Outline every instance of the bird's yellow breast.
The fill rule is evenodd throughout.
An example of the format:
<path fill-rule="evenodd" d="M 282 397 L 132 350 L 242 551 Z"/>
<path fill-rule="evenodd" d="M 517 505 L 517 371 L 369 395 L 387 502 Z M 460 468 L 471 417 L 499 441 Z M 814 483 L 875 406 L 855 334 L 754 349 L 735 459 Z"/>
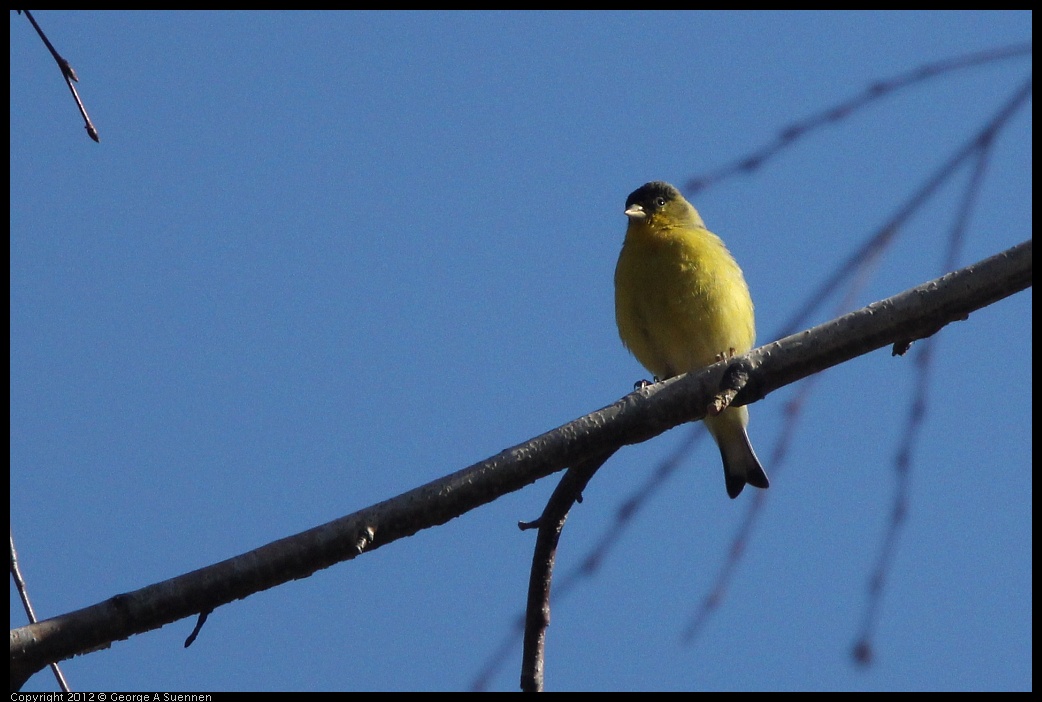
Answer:
<path fill-rule="evenodd" d="M 615 273 L 617 326 L 623 343 L 646 368 L 662 379 L 708 366 L 732 349 L 738 354 L 751 350 L 755 338 L 753 304 L 741 270 L 720 239 L 702 226 L 649 226 L 642 222 L 632 222 L 628 229 Z"/>

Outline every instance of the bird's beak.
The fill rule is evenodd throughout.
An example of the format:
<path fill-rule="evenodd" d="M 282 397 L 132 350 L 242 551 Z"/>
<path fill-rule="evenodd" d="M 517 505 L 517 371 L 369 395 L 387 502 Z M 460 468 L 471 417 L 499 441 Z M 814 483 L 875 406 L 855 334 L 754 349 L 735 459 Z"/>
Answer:
<path fill-rule="evenodd" d="M 636 204 L 631 206 L 624 211 L 625 215 L 631 219 L 643 219 L 647 216 L 642 206 Z"/>

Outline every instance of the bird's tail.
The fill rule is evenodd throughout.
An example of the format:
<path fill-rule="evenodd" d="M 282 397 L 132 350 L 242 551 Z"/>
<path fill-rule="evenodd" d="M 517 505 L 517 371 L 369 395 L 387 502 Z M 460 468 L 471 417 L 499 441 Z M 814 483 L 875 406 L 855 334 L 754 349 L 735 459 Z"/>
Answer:
<path fill-rule="evenodd" d="M 733 499 L 739 495 L 747 484 L 760 488 L 769 488 L 769 480 L 753 449 L 746 430 L 749 415 L 746 406 L 729 408 L 718 416 L 705 418 L 705 423 L 719 447 L 723 463 L 727 493 Z"/>

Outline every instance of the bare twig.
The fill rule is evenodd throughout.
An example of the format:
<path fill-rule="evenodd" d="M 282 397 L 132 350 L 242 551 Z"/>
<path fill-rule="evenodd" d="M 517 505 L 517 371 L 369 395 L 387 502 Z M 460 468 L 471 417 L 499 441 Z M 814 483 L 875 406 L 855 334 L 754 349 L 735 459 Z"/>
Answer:
<path fill-rule="evenodd" d="M 208 609 L 199 613 L 199 617 L 195 626 L 190 634 L 186 639 L 184 643 L 184 647 L 187 648 L 191 646 L 198 636 L 212 611 L 212 609 Z"/>
<path fill-rule="evenodd" d="M 791 334 L 806 324 L 812 313 L 844 282 L 848 289 L 833 311 L 837 315 L 852 307 L 868 279 L 870 270 L 877 264 L 883 252 L 910 217 L 921 208 L 940 187 L 954 177 L 967 160 L 975 159 L 975 169 L 957 219 L 963 224 L 957 228 L 959 243 L 968 216 L 967 205 L 979 192 L 983 179 L 980 157 L 982 150 L 990 149 L 999 130 L 1026 104 L 1031 92 L 1032 82 L 1030 76 L 996 112 L 992 118 L 969 139 L 918 188 L 875 233 L 821 286 L 809 297 L 807 302 L 784 327 L 783 335 Z M 683 634 L 683 641 L 689 642 L 695 639 L 721 602 L 756 519 L 755 512 L 762 509 L 764 494 L 757 493 L 735 534 L 726 560 L 721 566 L 706 597 L 696 611 Z M 786 409 L 784 426 L 770 463 L 773 475 L 780 473 L 802 408 L 821 376 L 813 376 L 802 383 Z M 864 656 L 869 636 L 869 622 L 874 620 L 877 600 L 882 588 L 871 585 L 869 605 L 859 642 L 855 646 L 855 657 Z M 951 270 L 956 264 L 953 254 L 949 253 L 943 270 Z M 895 525 L 888 533 L 887 542 L 897 538 L 898 531 Z M 903 340 L 894 346 L 909 346 L 913 340 Z M 907 500 L 907 493 L 899 490 L 899 500 Z M 892 514 L 899 515 L 902 511 L 896 505 Z M 913 404 L 923 402 L 920 394 Z"/>
<path fill-rule="evenodd" d="M 542 514 L 535 522 L 518 524 L 524 530 L 538 525 L 537 538 L 533 556 L 527 603 L 521 675 L 521 690 L 526 691 L 542 691 L 544 682 L 546 630 L 550 622 L 550 594 L 556 551 L 560 536 L 571 507 L 582 499 L 582 492 L 595 473 L 614 453 L 615 449 L 582 462 L 568 470 L 551 496 Z"/>
<path fill-rule="evenodd" d="M 938 167 L 877 231 L 868 241 L 848 258 L 829 279 L 807 298 L 807 303 L 795 313 L 788 323 L 783 326 L 780 335 L 787 335 L 806 325 L 815 309 L 827 299 L 852 272 L 860 268 L 865 260 L 878 255 L 878 251 L 886 246 L 906 221 L 920 209 L 939 188 L 951 178 L 966 161 L 974 157 L 982 143 L 993 140 L 995 135 L 1028 101 L 1032 92 L 1032 79 L 1030 75 L 1014 92 L 987 123 L 970 138 L 946 161 Z"/>
<path fill-rule="evenodd" d="M 29 597 L 27 589 L 18 561 L 17 553 L 13 537 L 13 530 L 9 530 L 9 541 L 10 571 L 29 621 L 35 623 L 37 619 Z M 53 662 L 50 667 L 63 693 L 71 691 L 64 676 L 57 663 Z"/>
<path fill-rule="evenodd" d="M 34 18 L 29 10 L 19 10 L 18 13 L 24 13 L 46 46 L 57 63 L 72 94 L 85 123 L 85 128 L 90 138 L 96 142 L 100 143 L 100 138 L 97 130 L 90 119 L 74 85 L 79 79 L 69 62 L 58 53 Z"/>
<path fill-rule="evenodd" d="M 915 361 L 916 370 L 915 387 L 909 406 L 909 413 L 904 433 L 894 460 L 896 483 L 889 524 L 868 584 L 868 596 L 860 630 L 852 650 L 853 660 L 860 665 L 870 665 L 874 657 L 872 641 L 878 621 L 886 583 L 911 499 L 910 484 L 914 450 L 921 433 L 929 405 L 929 382 L 932 376 L 933 360 L 937 342 L 936 337 L 930 337 L 920 345 Z M 994 130 L 979 141 L 973 170 L 965 188 L 951 232 L 942 270 L 949 270 L 957 265 L 970 220 L 981 191 L 994 140 Z M 909 346 L 910 342 L 895 344 L 895 354 Z"/>
<path fill-rule="evenodd" d="M 704 175 L 691 179 L 685 183 L 684 190 L 693 195 L 721 181 L 739 174 L 753 172 L 806 135 L 821 127 L 841 121 L 860 109 L 892 93 L 946 73 L 1008 59 L 1031 55 L 1032 43 L 1028 42 L 965 55 L 927 64 L 906 73 L 869 85 L 861 94 L 783 128 L 772 142 L 749 154 Z"/>
<path fill-rule="evenodd" d="M 559 578 L 557 582 L 555 600 L 559 603 L 571 594 L 584 579 L 595 575 L 612 545 L 617 542 L 618 536 L 648 502 L 648 497 L 656 492 L 680 466 L 683 459 L 689 456 L 692 450 L 705 435 L 703 424 L 693 424 L 689 428 L 685 438 L 674 450 L 670 457 L 660 463 L 648 476 L 642 485 L 616 508 L 614 521 L 603 531 L 600 539 L 578 566 Z M 526 620 L 526 613 L 520 613 L 501 642 L 489 656 L 471 685 L 471 691 L 486 691 L 493 676 L 506 662 L 518 638 L 524 635 Z"/>

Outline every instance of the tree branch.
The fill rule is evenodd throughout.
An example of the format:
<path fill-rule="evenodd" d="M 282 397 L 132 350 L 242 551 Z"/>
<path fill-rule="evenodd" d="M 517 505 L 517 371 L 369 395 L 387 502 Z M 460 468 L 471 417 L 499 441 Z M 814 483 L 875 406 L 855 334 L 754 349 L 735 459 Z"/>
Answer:
<path fill-rule="evenodd" d="M 736 405 L 751 403 L 784 386 L 855 357 L 883 347 L 929 336 L 953 321 L 965 320 L 971 312 L 1032 285 L 1032 244 L 1030 240 L 1000 254 L 844 316 L 693 373 L 643 388 L 604 408 L 509 449 L 465 469 L 339 519 L 216 564 L 129 593 L 118 595 L 98 604 L 10 631 L 11 686 L 15 689 L 46 664 L 83 653 L 293 580 L 447 521 L 560 470 L 627 445 L 645 441 L 683 423 L 703 418 L 727 370 L 736 363 L 749 375 L 749 382 L 734 400 Z"/>
<path fill-rule="evenodd" d="M 34 18 L 29 10 L 18 10 L 19 13 L 24 13 L 42 40 L 61 70 L 64 79 L 72 94 L 78 108 L 85 123 L 85 128 L 90 138 L 96 142 L 100 143 L 100 138 L 97 130 L 90 119 L 77 91 L 73 83 L 79 80 L 77 74 L 67 60 L 58 53 Z"/>
<path fill-rule="evenodd" d="M 566 520 L 571 507 L 582 499 L 582 492 L 595 473 L 615 453 L 614 449 L 606 453 L 593 457 L 569 469 L 551 496 L 542 514 L 535 522 L 518 524 L 523 529 L 538 527 L 538 531 L 531 571 L 526 611 L 521 680 L 521 690 L 543 692 L 544 680 L 545 644 L 546 630 L 550 622 L 550 593 L 557 546 Z"/>

